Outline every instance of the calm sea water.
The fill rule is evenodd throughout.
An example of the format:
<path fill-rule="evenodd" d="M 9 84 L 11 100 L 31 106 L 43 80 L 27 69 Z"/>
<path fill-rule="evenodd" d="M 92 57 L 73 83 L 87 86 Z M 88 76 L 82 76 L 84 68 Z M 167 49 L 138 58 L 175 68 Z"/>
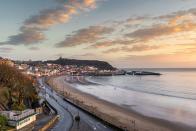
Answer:
<path fill-rule="evenodd" d="M 131 76 L 127 75 L 123 76 L 99 77 L 91 77 L 87 78 L 88 80 L 99 84 L 97 85 L 82 85 L 76 84 L 75 87 L 80 90 L 87 93 L 94 95 L 100 98 L 116 104 L 120 106 L 123 106 L 130 109 L 142 114 L 146 116 L 163 119 L 173 122 L 177 123 L 181 123 L 192 127 L 196 127 L 196 69 L 144 69 L 150 71 L 155 71 L 164 74 L 160 76 Z"/>

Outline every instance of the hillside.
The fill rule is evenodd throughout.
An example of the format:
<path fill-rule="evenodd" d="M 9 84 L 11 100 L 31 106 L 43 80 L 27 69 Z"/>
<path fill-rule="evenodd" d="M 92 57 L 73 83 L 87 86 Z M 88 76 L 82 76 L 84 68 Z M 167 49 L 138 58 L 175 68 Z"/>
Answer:
<path fill-rule="evenodd" d="M 46 63 L 50 63 L 64 65 L 70 65 L 85 66 L 93 66 L 99 69 L 112 70 L 115 68 L 108 63 L 104 61 L 92 60 L 84 60 L 68 59 L 60 58 L 56 60 L 49 60 L 44 62 Z"/>
<path fill-rule="evenodd" d="M 6 109 L 18 110 L 22 110 L 28 107 L 33 109 L 32 105 L 37 102 L 38 98 L 35 88 L 33 85 L 33 80 L 30 78 L 24 75 L 14 68 L 6 64 L 0 64 L 0 106 L 1 110 Z"/>
<path fill-rule="evenodd" d="M 39 61 L 21 61 L 23 62 L 17 61 L 17 63 L 24 63 L 32 65 L 43 64 L 43 63 L 45 64 L 50 63 L 55 64 L 66 65 L 70 65 L 85 66 L 93 66 L 101 70 L 114 70 L 115 68 L 107 62 L 103 61 L 93 60 L 84 60 L 70 59 L 60 58 L 56 60 Z"/>

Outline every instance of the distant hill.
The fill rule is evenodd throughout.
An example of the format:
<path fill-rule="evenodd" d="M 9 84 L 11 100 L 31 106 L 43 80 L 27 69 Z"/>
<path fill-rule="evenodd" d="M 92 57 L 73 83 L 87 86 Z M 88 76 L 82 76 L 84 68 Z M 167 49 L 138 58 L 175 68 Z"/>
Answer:
<path fill-rule="evenodd" d="M 70 59 L 60 58 L 56 60 L 49 60 L 44 62 L 46 63 L 50 63 L 64 65 L 70 65 L 85 66 L 93 66 L 99 69 L 106 70 L 114 70 L 115 68 L 107 62 L 103 61 L 93 60 L 82 60 Z"/>
<path fill-rule="evenodd" d="M 24 63 L 32 65 L 45 64 L 50 63 L 55 64 L 66 65 L 70 65 L 85 66 L 93 66 L 101 70 L 114 70 L 115 68 L 107 62 L 103 61 L 93 60 L 84 60 L 70 59 L 60 58 L 56 60 L 39 61 L 17 61 L 17 63 Z"/>

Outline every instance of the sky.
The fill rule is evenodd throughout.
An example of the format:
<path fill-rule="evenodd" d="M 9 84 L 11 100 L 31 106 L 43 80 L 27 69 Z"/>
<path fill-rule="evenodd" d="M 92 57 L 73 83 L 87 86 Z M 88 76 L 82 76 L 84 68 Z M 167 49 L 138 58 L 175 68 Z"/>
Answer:
<path fill-rule="evenodd" d="M 39 60 L 56 59 L 60 57 L 78 59 L 101 60 L 107 61 L 116 67 L 125 68 L 125 67 L 136 68 L 192 68 L 196 67 L 196 0 L 27 0 L 3 0 L 0 5 L 0 56 L 17 60 Z"/>

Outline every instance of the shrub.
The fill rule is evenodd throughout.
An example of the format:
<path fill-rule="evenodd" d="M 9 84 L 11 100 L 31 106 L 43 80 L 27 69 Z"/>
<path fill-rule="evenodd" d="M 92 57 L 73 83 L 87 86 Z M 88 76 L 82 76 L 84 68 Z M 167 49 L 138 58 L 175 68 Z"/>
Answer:
<path fill-rule="evenodd" d="M 8 65 L 4 64 L 0 64 L 0 85 L 1 87 L 5 87 L 7 90 L 7 105 L 9 109 L 23 110 L 26 107 L 30 107 L 31 109 L 31 104 L 35 101 L 37 101 L 38 94 L 37 93 L 33 84 L 33 83 L 32 79 L 27 76 L 23 74 L 18 70 L 13 67 L 11 67 Z"/>
<path fill-rule="evenodd" d="M 2 131 L 6 130 L 7 120 L 8 119 L 4 116 L 0 115 L 0 131 Z"/>

